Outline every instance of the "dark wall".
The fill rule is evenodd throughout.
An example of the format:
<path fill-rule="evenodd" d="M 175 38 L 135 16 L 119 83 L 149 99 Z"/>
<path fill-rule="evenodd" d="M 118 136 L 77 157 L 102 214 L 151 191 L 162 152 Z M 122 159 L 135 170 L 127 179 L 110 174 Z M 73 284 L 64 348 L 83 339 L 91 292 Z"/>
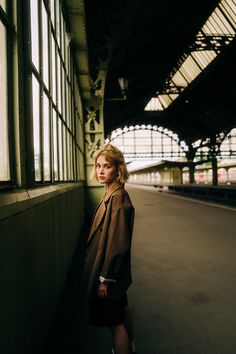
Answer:
<path fill-rule="evenodd" d="M 45 200 L 38 196 L 38 201 L 27 200 L 17 203 L 22 206 L 14 212 L 8 212 L 4 214 L 4 208 L 0 208 L 3 215 L 0 219 L 0 353 L 5 354 L 34 354 L 41 353 L 48 335 L 49 329 L 56 311 L 78 240 L 84 217 L 84 186 L 74 188 L 59 193 L 55 193 Z"/>

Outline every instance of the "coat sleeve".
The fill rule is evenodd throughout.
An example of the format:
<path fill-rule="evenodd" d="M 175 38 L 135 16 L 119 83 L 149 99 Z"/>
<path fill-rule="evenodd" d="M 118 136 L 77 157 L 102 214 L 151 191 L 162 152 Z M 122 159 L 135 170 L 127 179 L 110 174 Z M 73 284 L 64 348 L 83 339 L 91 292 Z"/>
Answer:
<path fill-rule="evenodd" d="M 116 281 L 118 280 L 120 271 L 125 263 L 130 257 L 131 241 L 132 236 L 133 220 L 133 211 L 131 207 L 124 207 L 120 206 L 112 212 L 111 217 L 110 225 L 108 230 L 108 234 L 106 247 L 104 260 L 100 276 L 103 278 Z"/>

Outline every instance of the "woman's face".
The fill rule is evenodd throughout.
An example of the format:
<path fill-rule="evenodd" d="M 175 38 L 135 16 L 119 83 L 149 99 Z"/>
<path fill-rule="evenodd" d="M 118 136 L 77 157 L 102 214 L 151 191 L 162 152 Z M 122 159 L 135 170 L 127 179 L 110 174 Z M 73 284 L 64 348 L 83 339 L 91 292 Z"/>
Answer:
<path fill-rule="evenodd" d="M 97 160 L 96 163 L 96 172 L 98 180 L 100 183 L 108 185 L 112 183 L 117 177 L 118 176 L 118 172 L 116 167 L 114 163 L 110 161 L 108 161 L 104 155 L 100 155 Z"/>

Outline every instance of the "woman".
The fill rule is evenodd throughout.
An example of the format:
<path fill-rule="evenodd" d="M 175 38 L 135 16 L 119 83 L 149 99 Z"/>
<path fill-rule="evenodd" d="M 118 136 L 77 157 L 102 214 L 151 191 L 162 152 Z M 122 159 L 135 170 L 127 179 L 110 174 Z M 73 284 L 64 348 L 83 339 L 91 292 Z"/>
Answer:
<path fill-rule="evenodd" d="M 129 196 L 124 187 L 124 185 L 128 178 L 128 173 L 122 152 L 111 144 L 108 144 L 94 153 L 94 175 L 98 181 L 106 186 L 106 190 L 103 198 L 98 205 L 95 211 L 91 228 L 87 243 L 87 248 L 85 270 L 85 278 L 87 285 L 87 295 L 89 304 L 90 324 L 101 327 L 107 327 L 111 330 L 113 342 L 113 347 L 112 352 L 116 354 L 124 354 L 135 353 L 133 337 L 132 319 L 130 313 L 127 303 L 127 297 L 126 292 L 132 282 L 131 273 L 131 244 L 134 216 L 134 209 Z"/>

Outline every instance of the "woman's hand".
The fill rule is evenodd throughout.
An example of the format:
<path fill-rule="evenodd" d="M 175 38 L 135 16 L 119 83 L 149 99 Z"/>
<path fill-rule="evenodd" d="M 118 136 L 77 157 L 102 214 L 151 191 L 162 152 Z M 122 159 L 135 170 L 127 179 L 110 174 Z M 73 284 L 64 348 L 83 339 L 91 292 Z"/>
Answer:
<path fill-rule="evenodd" d="M 98 288 L 98 292 L 97 293 L 99 297 L 103 298 L 108 297 L 108 284 L 104 283 L 100 283 Z"/>

